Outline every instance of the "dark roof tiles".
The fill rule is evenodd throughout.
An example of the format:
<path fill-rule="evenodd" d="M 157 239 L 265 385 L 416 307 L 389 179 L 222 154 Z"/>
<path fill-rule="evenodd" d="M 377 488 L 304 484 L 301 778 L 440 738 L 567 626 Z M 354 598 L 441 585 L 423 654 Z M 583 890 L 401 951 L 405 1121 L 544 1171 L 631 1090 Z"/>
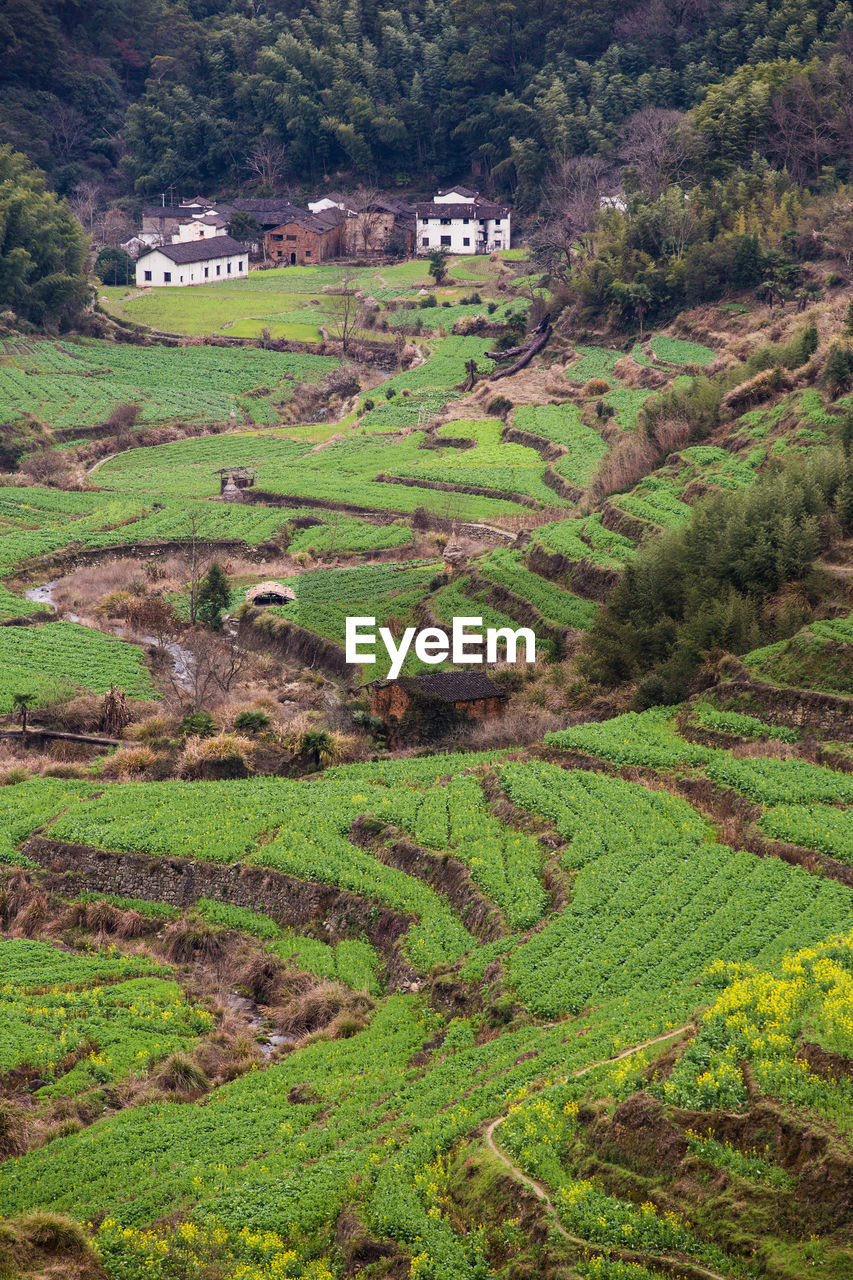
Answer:
<path fill-rule="evenodd" d="M 155 252 L 162 253 L 175 263 L 179 265 L 218 259 L 248 252 L 246 245 L 226 235 L 222 235 L 190 242 L 158 246 L 148 250 L 146 254 L 141 254 L 137 261 L 141 261 L 148 253 Z"/>
<path fill-rule="evenodd" d="M 449 703 L 506 697 L 506 691 L 481 671 L 449 671 L 411 677 L 402 677 L 397 681 L 407 692 Z"/>
<path fill-rule="evenodd" d="M 417 216 L 421 218 L 448 218 L 493 219 L 505 217 L 509 211 L 498 205 L 486 202 L 476 203 L 420 203 L 416 206 Z"/>

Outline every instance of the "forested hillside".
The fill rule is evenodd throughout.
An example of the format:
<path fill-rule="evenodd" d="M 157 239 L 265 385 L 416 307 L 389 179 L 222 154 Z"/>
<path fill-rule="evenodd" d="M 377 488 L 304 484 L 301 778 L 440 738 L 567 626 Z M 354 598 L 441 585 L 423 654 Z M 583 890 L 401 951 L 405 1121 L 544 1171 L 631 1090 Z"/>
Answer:
<path fill-rule="evenodd" d="M 853 6 L 846 0 L 733 0 L 649 0 L 627 9 L 611 0 L 583 0 L 570 6 L 551 0 L 456 0 L 383 6 L 373 0 L 189 0 L 61 6 L 49 0 L 11 0 L 0 16 L 0 135 L 46 169 L 61 192 L 70 192 L 83 181 L 106 180 L 146 195 L 177 185 L 181 190 L 234 188 L 252 179 L 270 186 L 316 180 L 339 171 L 409 186 L 476 171 L 525 210 L 533 207 L 548 169 L 562 156 L 584 153 L 636 161 L 655 146 L 643 129 L 624 132 L 625 121 L 646 108 L 686 111 L 698 107 L 694 123 L 702 138 L 688 149 L 690 165 L 719 174 L 751 159 L 753 150 L 786 163 L 812 99 L 832 100 L 841 142 L 827 151 L 827 129 L 811 130 L 812 152 L 797 160 L 808 172 L 827 164 L 846 175 L 852 148 L 847 61 L 828 62 L 853 27 Z M 813 91 L 786 96 L 786 87 L 801 72 L 807 75 Z"/>

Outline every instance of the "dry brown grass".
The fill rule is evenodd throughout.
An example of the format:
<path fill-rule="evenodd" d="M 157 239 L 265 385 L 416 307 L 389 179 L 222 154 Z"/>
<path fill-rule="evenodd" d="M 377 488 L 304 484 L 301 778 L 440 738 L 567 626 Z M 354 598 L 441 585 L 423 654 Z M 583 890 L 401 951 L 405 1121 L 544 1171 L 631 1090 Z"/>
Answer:
<path fill-rule="evenodd" d="M 139 746 L 119 750 L 105 761 L 101 770 L 101 774 L 104 778 L 124 780 L 141 777 L 147 773 L 156 762 L 157 756 L 150 746 Z"/>
<path fill-rule="evenodd" d="M 352 992 L 341 984 L 329 981 L 321 982 L 293 995 L 287 1004 L 272 1011 L 272 1016 L 279 1033 L 302 1037 L 326 1029 L 332 1022 L 352 1001 Z"/>
<path fill-rule="evenodd" d="M 179 777 L 191 780 L 228 776 L 245 776 L 250 772 L 256 751 L 256 744 L 249 738 L 234 733 L 220 733 L 212 737 L 204 738 L 195 736 L 187 739 L 178 763 L 177 772 Z"/>
<path fill-rule="evenodd" d="M 610 493 L 620 492 L 629 489 L 653 469 L 659 457 L 659 452 L 652 440 L 642 435 L 632 435 L 621 440 L 606 457 L 593 484 L 593 496 L 600 499 Z"/>

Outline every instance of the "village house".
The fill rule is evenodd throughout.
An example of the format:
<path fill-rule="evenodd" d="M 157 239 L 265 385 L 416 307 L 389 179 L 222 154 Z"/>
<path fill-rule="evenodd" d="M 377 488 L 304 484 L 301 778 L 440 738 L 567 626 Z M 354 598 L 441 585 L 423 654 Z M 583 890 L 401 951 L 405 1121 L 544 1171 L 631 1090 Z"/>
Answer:
<path fill-rule="evenodd" d="M 308 203 L 308 209 L 317 214 L 338 210 L 346 219 L 343 225 L 343 252 L 351 256 L 374 253 L 386 253 L 391 249 L 401 254 L 410 254 L 414 248 L 415 225 L 415 207 L 395 198 L 378 196 L 362 204 L 334 191 L 317 200 Z"/>
<path fill-rule="evenodd" d="M 511 215 L 509 209 L 483 198 L 476 192 L 463 185 L 437 192 L 432 202 L 416 205 L 417 226 L 416 235 L 417 252 L 423 255 L 440 248 L 454 254 L 487 253 L 511 247 Z"/>
<path fill-rule="evenodd" d="M 219 213 L 208 213 L 191 219 L 179 225 L 176 232 L 171 237 L 172 243 L 187 243 L 196 240 L 211 238 L 227 234 L 227 219 Z"/>
<path fill-rule="evenodd" d="M 153 247 L 140 254 L 136 263 L 136 287 L 168 286 L 180 287 L 248 276 L 248 247 L 226 235 L 220 235 L 209 239 Z"/>
<path fill-rule="evenodd" d="M 291 206 L 283 220 L 266 232 L 264 239 L 265 252 L 268 260 L 281 265 L 310 264 L 340 256 L 343 246 L 343 233 L 344 215 L 337 209 L 314 213 Z"/>
<path fill-rule="evenodd" d="M 415 732 L 420 722 L 425 718 L 435 721 L 436 716 L 447 715 L 448 727 L 454 716 L 460 715 L 479 720 L 500 716 L 506 707 L 506 691 L 481 671 L 449 671 L 410 677 L 401 676 L 393 681 L 377 681 L 371 686 L 370 713 L 381 719 L 391 732 L 389 740 L 397 740 L 399 727 L 407 720 Z"/>
<path fill-rule="evenodd" d="M 162 242 L 168 242 L 172 235 L 176 234 L 181 225 L 199 217 L 217 212 L 216 205 L 197 198 L 177 204 L 145 206 L 142 215 L 142 232 L 157 234 Z"/>

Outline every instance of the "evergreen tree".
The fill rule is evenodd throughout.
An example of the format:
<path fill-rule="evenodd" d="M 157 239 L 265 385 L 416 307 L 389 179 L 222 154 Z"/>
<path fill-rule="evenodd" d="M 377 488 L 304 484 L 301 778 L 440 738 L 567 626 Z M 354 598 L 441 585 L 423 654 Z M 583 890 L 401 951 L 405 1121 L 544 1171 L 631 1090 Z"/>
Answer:
<path fill-rule="evenodd" d="M 230 590 L 225 573 L 218 563 L 214 562 L 200 584 L 196 614 L 199 619 L 212 630 L 218 630 L 221 626 L 221 613 L 228 608 L 230 601 Z"/>

